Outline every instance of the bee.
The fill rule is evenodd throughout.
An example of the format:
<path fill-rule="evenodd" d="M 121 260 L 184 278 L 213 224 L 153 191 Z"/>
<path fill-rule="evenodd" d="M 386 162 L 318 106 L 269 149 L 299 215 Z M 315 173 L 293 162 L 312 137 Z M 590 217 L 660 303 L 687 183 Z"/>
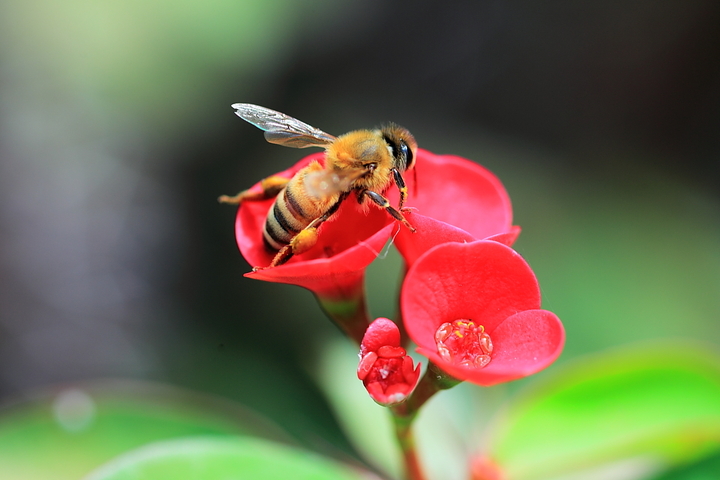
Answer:
<path fill-rule="evenodd" d="M 336 137 L 282 113 L 256 105 L 239 103 L 232 105 L 239 117 L 264 131 L 267 142 L 294 148 L 321 147 L 325 149 L 325 163 L 313 161 L 289 179 L 278 176 L 270 176 L 261 181 L 261 192 L 245 190 L 232 197 L 225 195 L 218 198 L 218 202 L 232 204 L 276 198 L 267 215 L 263 233 L 264 242 L 269 251 L 277 252 L 268 268 L 284 264 L 294 255 L 304 253 L 314 246 L 318 238 L 318 228 L 335 214 L 344 200 L 353 194 L 360 205 L 372 204 L 383 209 L 412 232 L 414 228 L 404 217 L 407 188 L 402 174 L 414 167 L 417 151 L 417 143 L 409 131 L 393 123 L 374 130 L 358 130 Z M 384 195 L 393 182 L 398 189 L 400 196 L 398 208 L 393 207 Z"/>

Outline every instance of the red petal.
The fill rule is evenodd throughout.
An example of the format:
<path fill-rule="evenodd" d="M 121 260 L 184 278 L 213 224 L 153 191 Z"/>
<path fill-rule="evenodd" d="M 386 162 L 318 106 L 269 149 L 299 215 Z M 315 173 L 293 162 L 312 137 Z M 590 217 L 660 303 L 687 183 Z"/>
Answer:
<path fill-rule="evenodd" d="M 565 339 L 564 327 L 558 317 L 550 311 L 537 309 L 520 312 L 509 317 L 492 332 L 494 346 L 493 361 L 484 369 L 490 374 L 494 374 L 496 370 L 502 369 L 506 374 L 515 373 L 524 376 L 538 371 L 554 362 L 561 353 Z"/>
<path fill-rule="evenodd" d="M 405 400 L 413 388 L 410 385 L 399 383 L 388 386 L 384 393 L 378 384 L 372 384 L 372 390 L 368 387 L 368 391 L 375 402 L 385 406 L 389 406 L 400 403 Z"/>
<path fill-rule="evenodd" d="M 404 348 L 397 346 L 392 346 L 386 345 L 381 347 L 377 350 L 378 356 L 384 358 L 400 358 L 405 356 L 406 352 Z"/>
<path fill-rule="evenodd" d="M 486 240 L 492 240 L 503 244 L 509 247 L 513 245 L 516 240 L 521 232 L 521 227 L 517 226 L 512 226 L 508 232 L 498 234 L 487 237 Z"/>
<path fill-rule="evenodd" d="M 401 394 L 401 396 L 406 397 L 411 392 L 412 388 L 410 385 L 403 383 L 398 383 L 388 386 L 385 392 L 386 397 L 394 397 L 398 398 Z"/>
<path fill-rule="evenodd" d="M 361 355 L 365 355 L 368 352 L 377 352 L 380 348 L 385 346 L 400 347 L 401 338 L 399 329 L 395 323 L 386 318 L 378 318 L 369 325 L 363 338 L 361 345 Z"/>
<path fill-rule="evenodd" d="M 470 161 L 456 156 L 436 156 L 422 149 L 418 151 L 417 172 L 418 186 L 411 185 L 408 206 L 413 210 L 407 217 L 418 231 L 414 234 L 401 228 L 396 239 L 396 244 L 408 265 L 412 265 L 420 255 L 434 246 L 447 242 L 468 242 L 489 237 L 510 246 L 520 233 L 519 227 L 512 227 L 512 209 L 507 193 L 499 180 L 486 169 Z"/>
<path fill-rule="evenodd" d="M 388 400 L 383 389 L 381 385 L 377 382 L 373 382 L 365 385 L 366 388 L 371 398 L 377 402 L 383 404 Z"/>
<path fill-rule="evenodd" d="M 416 166 L 416 173 L 407 173 L 409 188 L 409 199 L 406 206 L 416 209 L 416 213 L 447 223 L 467 232 L 477 239 L 483 239 L 489 236 L 509 231 L 512 224 L 512 208 L 508 194 L 499 179 L 485 168 L 471 161 L 453 155 L 436 155 L 419 148 Z M 417 184 L 413 181 L 417 177 Z"/>
<path fill-rule="evenodd" d="M 369 352 L 362 357 L 359 363 L 357 371 L 357 375 L 360 380 L 364 380 L 370 372 L 378 357 L 378 355 L 374 352 Z"/>
<path fill-rule="evenodd" d="M 519 311 L 540 308 L 540 293 L 537 281 L 531 269 L 521 256 L 509 247 L 493 241 L 482 240 L 467 244 L 449 243 L 435 247 L 419 258 L 409 270 L 403 285 L 401 295 L 401 304 L 405 325 L 408 333 L 418 346 L 434 351 L 436 347 L 434 335 L 440 324 L 460 319 L 469 319 L 484 326 L 492 338 L 494 329 L 509 316 Z"/>
<path fill-rule="evenodd" d="M 377 208 L 369 208 L 367 214 L 363 213 L 352 198 L 348 198 L 333 218 L 320 227 L 318 243 L 306 253 L 292 257 L 287 264 L 246 274 L 248 277 L 272 282 L 292 284 L 304 287 L 323 297 L 347 297 L 347 292 L 357 290 L 362 284 L 364 269 L 380 254 L 396 223 L 387 213 Z M 236 222 L 236 238 L 241 252 L 250 265 L 263 267 L 269 265 L 274 255 L 265 250 L 262 233 L 266 217 L 274 199 L 263 201 L 244 203 L 238 211 Z M 289 178 L 313 160 L 322 160 L 325 154 L 319 153 L 305 158 L 290 169 L 278 174 Z"/>
<path fill-rule="evenodd" d="M 421 354 L 426 355 L 444 371 L 456 378 L 485 386 L 489 386 L 525 377 L 546 368 L 558 358 L 564 345 L 565 332 L 562 324 L 554 313 L 544 310 L 529 310 L 512 315 L 496 328 L 492 334 L 494 349 L 491 362 L 485 367 L 480 369 L 471 369 L 449 364 L 443 361 L 435 351 L 423 348 L 418 350 Z"/>
<path fill-rule="evenodd" d="M 414 388 L 418 381 L 420 374 L 420 363 L 413 368 L 413 361 L 411 357 L 407 356 L 403 360 L 402 370 L 403 376 L 406 382 Z"/>
<path fill-rule="evenodd" d="M 395 239 L 395 244 L 405 261 L 407 265 L 411 265 L 424 253 L 431 248 L 440 244 L 450 242 L 468 243 L 477 240 L 477 239 L 467 232 L 447 223 L 422 215 L 413 213 L 409 213 L 406 218 L 416 229 L 415 234 L 405 229 L 400 229 Z"/>

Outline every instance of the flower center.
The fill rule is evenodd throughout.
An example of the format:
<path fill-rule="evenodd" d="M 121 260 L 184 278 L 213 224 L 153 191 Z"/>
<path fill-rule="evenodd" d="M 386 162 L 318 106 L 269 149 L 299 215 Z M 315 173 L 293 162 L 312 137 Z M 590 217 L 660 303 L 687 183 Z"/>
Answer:
<path fill-rule="evenodd" d="M 484 331 L 483 325 L 477 325 L 471 320 L 462 319 L 444 323 L 436 330 L 435 337 L 438 353 L 443 360 L 456 365 L 474 368 L 484 368 L 491 360 L 491 354 L 493 350 L 492 338 Z"/>

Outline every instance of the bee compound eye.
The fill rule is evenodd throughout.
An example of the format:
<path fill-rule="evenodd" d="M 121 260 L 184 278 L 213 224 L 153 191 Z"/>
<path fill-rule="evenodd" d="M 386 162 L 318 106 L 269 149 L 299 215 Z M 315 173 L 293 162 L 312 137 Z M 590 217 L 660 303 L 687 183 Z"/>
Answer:
<path fill-rule="evenodd" d="M 400 147 L 400 151 L 402 156 L 406 158 L 408 157 L 409 153 L 409 149 L 407 145 L 403 142 L 401 142 Z"/>
<path fill-rule="evenodd" d="M 407 144 L 403 141 L 401 141 L 401 146 L 400 148 L 402 157 L 405 161 L 405 168 L 408 169 L 413 165 L 414 161 L 412 149 L 409 148 Z"/>

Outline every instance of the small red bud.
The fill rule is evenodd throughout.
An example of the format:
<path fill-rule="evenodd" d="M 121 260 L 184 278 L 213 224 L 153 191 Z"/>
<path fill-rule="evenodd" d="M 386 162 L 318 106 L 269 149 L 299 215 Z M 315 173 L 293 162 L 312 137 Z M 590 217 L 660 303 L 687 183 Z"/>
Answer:
<path fill-rule="evenodd" d="M 377 403 L 386 406 L 398 404 L 405 400 L 415 387 L 419 379 L 420 371 L 420 364 L 414 367 L 412 359 L 400 345 L 400 335 L 398 327 L 391 320 L 384 318 L 378 318 L 369 326 L 361 343 L 360 353 L 361 357 L 357 372 L 358 378 L 362 381 L 371 397 Z"/>

